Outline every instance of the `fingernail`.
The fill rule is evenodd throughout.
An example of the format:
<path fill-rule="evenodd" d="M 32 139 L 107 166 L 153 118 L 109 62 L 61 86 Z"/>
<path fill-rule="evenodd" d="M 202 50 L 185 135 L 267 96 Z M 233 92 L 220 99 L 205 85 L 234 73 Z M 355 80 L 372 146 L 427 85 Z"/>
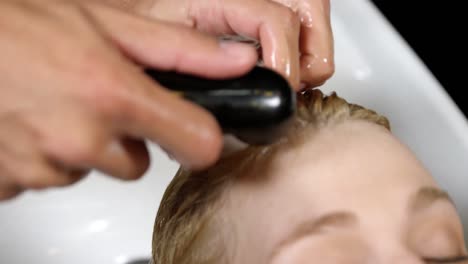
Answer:
<path fill-rule="evenodd" d="M 247 44 L 229 41 L 220 41 L 220 46 L 223 51 L 227 56 L 238 59 L 239 58 L 243 58 L 251 56 L 256 52 L 253 47 Z"/>

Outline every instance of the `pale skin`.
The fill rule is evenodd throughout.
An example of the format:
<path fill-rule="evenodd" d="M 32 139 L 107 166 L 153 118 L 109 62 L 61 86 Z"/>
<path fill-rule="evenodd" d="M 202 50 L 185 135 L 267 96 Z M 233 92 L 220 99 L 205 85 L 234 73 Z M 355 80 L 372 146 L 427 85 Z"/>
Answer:
<path fill-rule="evenodd" d="M 288 78 L 295 89 L 299 88 L 301 83 L 311 86 L 317 86 L 322 84 L 334 73 L 334 59 L 333 38 L 330 21 L 330 0 L 324 0 L 132 0 L 103 0 L 109 3 L 114 4 L 124 9 L 131 9 L 154 18 L 180 23 L 207 33 L 217 35 L 231 34 L 244 36 L 259 40 L 263 49 L 265 65 L 278 71 Z"/>
<path fill-rule="evenodd" d="M 454 206 L 414 155 L 389 132 L 379 126 L 361 121 L 348 121 L 335 127 L 324 128 L 301 148 L 278 154 L 271 169 L 259 168 L 237 180 L 223 195 L 220 201 L 221 208 L 214 217 L 214 224 L 223 226 L 220 239 L 229 263 L 288 264 L 324 263 L 374 264 L 395 263 L 405 264 L 416 263 L 468 263 L 459 259 L 467 255 L 461 223 Z"/>
<path fill-rule="evenodd" d="M 222 150 L 222 138 L 221 129 L 210 114 L 202 109 L 175 96 L 143 74 L 140 68 L 149 67 L 161 70 L 171 70 L 213 78 L 235 77 L 248 72 L 257 61 L 257 52 L 251 47 L 244 44 L 219 43 L 217 36 L 227 34 L 239 34 L 259 39 L 263 47 L 263 56 L 267 67 L 273 68 L 287 77 L 294 89 L 299 89 L 301 82 L 318 86 L 333 74 L 333 49 L 328 0 L 305 0 L 277 3 L 267 0 L 248 1 L 240 0 L 223 1 L 217 0 L 145 1 L 102 0 L 75 1 L 1 0 L 0 5 L 0 78 L 0 200 L 11 198 L 28 189 L 39 189 L 69 185 L 81 179 L 90 170 L 95 169 L 124 180 L 140 178 L 150 163 L 144 140 L 148 139 L 158 144 L 185 166 L 195 169 L 208 167 L 217 160 Z"/>

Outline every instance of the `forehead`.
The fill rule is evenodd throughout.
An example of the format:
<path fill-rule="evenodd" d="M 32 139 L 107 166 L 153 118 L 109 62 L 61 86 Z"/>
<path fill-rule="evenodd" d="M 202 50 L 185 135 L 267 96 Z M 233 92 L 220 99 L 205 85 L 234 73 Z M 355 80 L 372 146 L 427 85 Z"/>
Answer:
<path fill-rule="evenodd" d="M 344 182 L 348 185 L 361 182 L 373 183 L 380 185 L 388 182 L 395 183 L 402 182 L 407 185 L 413 182 L 429 184 L 433 182 L 429 174 L 412 152 L 388 131 L 382 127 L 365 121 L 347 121 L 340 124 L 327 126 L 311 132 L 312 135 L 306 137 L 305 143 L 296 148 L 290 149 L 284 152 L 279 152 L 272 163 L 274 175 L 273 180 L 288 181 L 288 177 L 282 176 L 286 174 L 314 181 L 318 180 L 337 185 Z"/>
<path fill-rule="evenodd" d="M 390 133 L 376 125 L 364 122 L 353 121 L 320 129 L 303 144 L 293 148 L 286 148 L 275 155 L 267 168 L 259 166 L 237 181 L 227 193 L 228 201 L 226 205 L 234 215 L 243 215 L 243 220 L 234 224 L 240 233 L 260 234 L 252 237 L 245 235 L 245 245 L 252 245 L 254 240 L 259 239 L 256 244 L 266 248 L 270 247 L 286 234 L 291 227 L 299 224 L 304 220 L 335 211 L 349 211 L 355 213 L 359 219 L 365 219 L 366 225 L 378 222 L 383 210 L 391 214 L 395 221 L 381 221 L 391 225 L 382 229 L 398 228 L 398 224 L 403 222 L 406 216 L 409 202 L 417 190 L 424 186 L 436 186 L 431 177 L 412 153 L 394 137 Z"/>
<path fill-rule="evenodd" d="M 328 202 L 345 199 L 347 204 L 354 198 L 383 197 L 387 192 L 390 197 L 399 196 L 404 200 L 408 197 L 402 196 L 402 192 L 415 192 L 420 186 L 434 186 L 435 183 L 427 171 L 408 148 L 402 144 L 387 130 L 377 125 L 362 121 L 348 121 L 341 124 L 328 126 L 310 132 L 310 136 L 306 135 L 304 143 L 296 147 L 290 147 L 276 153 L 266 167 L 262 164 L 255 166 L 241 179 L 237 181 L 234 190 L 247 193 L 262 195 L 267 199 L 270 195 L 283 199 L 315 197 L 315 200 Z M 254 185 L 252 178 L 261 183 Z"/>

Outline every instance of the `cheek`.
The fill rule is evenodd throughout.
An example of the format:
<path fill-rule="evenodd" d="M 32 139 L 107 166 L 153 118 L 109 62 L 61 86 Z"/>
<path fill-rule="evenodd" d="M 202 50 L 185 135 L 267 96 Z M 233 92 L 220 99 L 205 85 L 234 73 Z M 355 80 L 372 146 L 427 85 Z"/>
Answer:
<path fill-rule="evenodd" d="M 346 264 L 357 264 L 368 263 L 369 257 L 368 247 L 364 243 L 358 239 L 352 239 L 341 237 L 307 237 L 309 238 L 304 238 L 292 244 L 281 249 L 280 250 L 269 264 L 288 264 L 292 263 L 297 264 L 308 264 L 312 263 L 331 264 L 339 263 Z"/>

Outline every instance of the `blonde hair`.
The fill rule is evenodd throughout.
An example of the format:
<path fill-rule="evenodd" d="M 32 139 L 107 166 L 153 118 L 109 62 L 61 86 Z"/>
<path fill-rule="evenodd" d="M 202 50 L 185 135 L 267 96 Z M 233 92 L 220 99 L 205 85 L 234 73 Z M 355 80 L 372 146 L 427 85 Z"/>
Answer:
<path fill-rule="evenodd" d="M 219 206 L 218 200 L 225 189 L 234 180 L 248 170 L 252 169 L 253 165 L 264 168 L 278 150 L 286 148 L 293 148 L 301 144 L 310 137 L 313 130 L 325 126 L 342 123 L 348 120 L 361 120 L 377 124 L 390 129 L 388 120 L 384 117 L 371 110 L 347 102 L 333 93 L 326 97 L 319 89 L 309 89 L 297 95 L 298 107 L 293 123 L 284 139 L 270 146 L 258 147 L 251 147 L 222 159 L 209 169 L 198 172 L 193 172 L 180 168 L 164 194 L 155 222 L 153 237 L 153 264 L 201 264 L 222 263 L 223 253 L 222 238 L 213 220 L 214 213 Z"/>

